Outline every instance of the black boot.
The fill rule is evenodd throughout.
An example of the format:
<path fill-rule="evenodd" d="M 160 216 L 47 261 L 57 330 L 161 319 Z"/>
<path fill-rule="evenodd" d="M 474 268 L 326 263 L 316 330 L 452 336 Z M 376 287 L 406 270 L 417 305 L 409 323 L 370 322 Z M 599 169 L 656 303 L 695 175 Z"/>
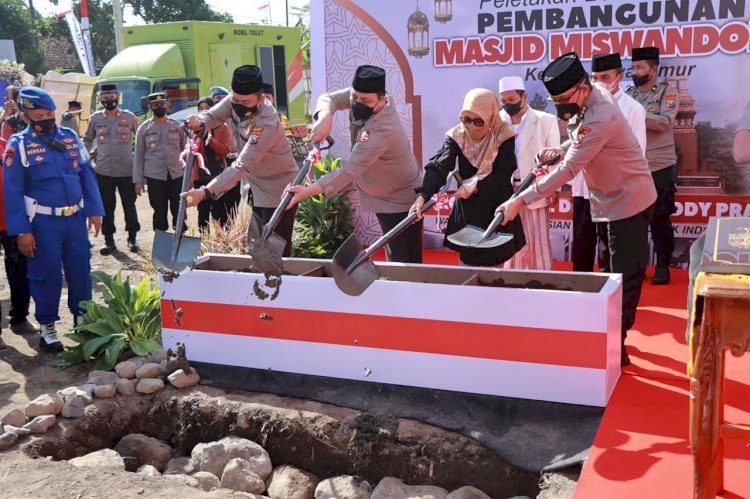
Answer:
<path fill-rule="evenodd" d="M 133 232 L 128 234 L 130 235 L 129 236 L 127 240 L 128 247 L 131 252 L 136 253 L 140 250 L 139 246 L 136 240 L 136 234 L 137 233 Z"/>
<path fill-rule="evenodd" d="M 115 244 L 114 240 L 112 236 L 105 236 L 105 243 L 100 249 L 100 254 L 105 256 L 110 254 L 116 250 Z"/>
<path fill-rule="evenodd" d="M 670 258 L 667 254 L 667 256 L 657 256 L 657 266 L 654 275 L 652 279 L 652 285 L 667 285 L 670 281 L 670 274 L 669 270 Z"/>

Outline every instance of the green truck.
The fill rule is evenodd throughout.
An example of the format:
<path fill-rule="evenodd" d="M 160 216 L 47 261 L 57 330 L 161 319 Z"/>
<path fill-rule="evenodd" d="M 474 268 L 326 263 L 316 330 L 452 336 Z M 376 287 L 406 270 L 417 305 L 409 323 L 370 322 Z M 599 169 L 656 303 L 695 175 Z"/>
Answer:
<path fill-rule="evenodd" d="M 287 115 L 292 123 L 303 123 L 305 118 L 304 91 L 300 28 L 194 21 L 124 27 L 123 34 L 125 49 L 110 60 L 102 69 L 97 87 L 107 83 L 116 83 L 121 96 L 122 106 L 143 117 L 146 111 L 143 106 L 143 97 L 158 91 L 166 92 L 170 100 L 170 113 L 195 105 L 200 97 L 209 95 L 210 86 L 230 87 L 233 70 L 240 65 L 253 64 L 261 66 L 264 81 L 274 84 L 278 111 Z M 96 109 L 96 103 L 92 101 L 92 109 Z"/>

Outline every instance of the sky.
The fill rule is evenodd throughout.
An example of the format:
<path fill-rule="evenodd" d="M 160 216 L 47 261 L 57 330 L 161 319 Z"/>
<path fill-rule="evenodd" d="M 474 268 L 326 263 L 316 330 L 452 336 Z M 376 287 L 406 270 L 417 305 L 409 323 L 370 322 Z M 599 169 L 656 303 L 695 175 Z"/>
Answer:
<path fill-rule="evenodd" d="M 286 21 L 285 8 L 286 0 L 207 0 L 208 4 L 216 11 L 229 13 L 233 16 L 236 23 L 244 23 L 259 24 L 270 20 L 273 25 L 284 25 Z M 53 14 L 70 9 L 71 0 L 59 0 L 59 5 L 55 6 L 48 0 L 34 0 L 34 7 L 45 15 Z M 296 21 L 295 17 L 291 15 L 292 8 L 308 4 L 310 0 L 288 0 L 290 15 L 289 21 L 290 25 L 294 25 Z M 142 24 L 142 20 L 133 16 L 129 8 L 125 8 L 123 17 L 125 25 Z M 260 6 L 270 4 L 269 8 L 259 10 Z"/>

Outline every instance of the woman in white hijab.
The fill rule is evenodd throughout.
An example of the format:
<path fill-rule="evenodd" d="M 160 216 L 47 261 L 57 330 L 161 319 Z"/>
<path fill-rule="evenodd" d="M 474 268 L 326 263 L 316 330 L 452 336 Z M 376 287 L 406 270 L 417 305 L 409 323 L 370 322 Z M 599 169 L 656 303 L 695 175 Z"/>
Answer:
<path fill-rule="evenodd" d="M 464 181 L 453 195 L 456 199 L 447 226 L 444 245 L 459 252 L 462 264 L 478 266 L 495 266 L 503 263 L 524 246 L 525 238 L 519 218 L 503 227 L 498 231 L 513 233 L 514 240 L 497 248 L 469 248 L 457 246 L 448 241 L 447 236 L 469 224 L 479 227 L 487 227 L 493 218 L 495 209 L 513 194 L 511 178 L 516 168 L 516 161 L 514 149 L 515 133 L 510 125 L 499 119 L 499 106 L 496 95 L 488 89 L 472 89 L 465 97 L 457 126 L 447 131 L 444 144 L 425 167 L 423 184 L 411 209 L 421 216 L 424 203 L 439 190 L 458 161 L 459 172 Z"/>

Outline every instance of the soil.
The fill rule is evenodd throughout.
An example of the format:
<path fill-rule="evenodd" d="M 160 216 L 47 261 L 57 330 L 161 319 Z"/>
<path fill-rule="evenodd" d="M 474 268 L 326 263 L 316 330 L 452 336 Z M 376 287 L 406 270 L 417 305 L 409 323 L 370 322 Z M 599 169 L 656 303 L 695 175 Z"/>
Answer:
<path fill-rule="evenodd" d="M 504 279 L 500 278 L 489 283 L 480 282 L 480 286 L 496 287 L 500 287 L 522 289 L 546 290 L 567 291 L 576 291 L 571 287 L 560 287 L 550 283 L 543 283 L 538 280 L 531 280 L 524 283 L 518 284 L 506 283 Z"/>
<path fill-rule="evenodd" d="M 499 470 L 513 482 L 533 483 L 534 477 L 514 475 L 517 471 L 478 443 L 463 436 L 416 422 L 368 414 L 310 401 L 259 394 L 226 392 L 208 387 L 199 387 L 174 402 L 175 392 L 168 389 L 151 397 L 163 399 L 159 410 L 134 409 L 128 432 L 142 424 L 144 432 L 170 441 L 184 455 L 198 442 L 226 436 L 227 432 L 254 439 L 278 457 L 275 464 L 299 461 L 300 466 L 323 475 L 332 472 L 328 465 L 349 463 L 350 472 L 366 476 L 385 472 L 429 483 L 433 477 L 461 474 L 472 484 L 480 486 L 482 469 L 497 476 Z M 96 401 L 87 410 L 87 416 L 78 420 L 62 420 L 41 440 L 26 440 L 0 455 L 0 497 L 107 497 L 116 489 L 118 497 L 238 497 L 225 492 L 203 493 L 184 485 L 116 470 L 74 468 L 66 462 L 53 461 L 46 455 L 62 458 L 58 451 L 45 451 L 47 438 L 60 438 L 65 428 L 80 429 L 76 434 L 90 436 L 76 441 L 75 447 L 61 446 L 68 454 L 79 455 L 113 444 L 120 436 L 117 415 L 129 412 L 118 406 L 124 399 L 137 407 L 150 397 L 136 395 Z M 57 356 L 37 351 L 38 335 L 21 336 L 10 333 L 7 316 L 10 306 L 7 280 L 0 281 L 0 298 L 3 308 L 2 337 L 9 346 L 0 352 L 0 414 L 20 407 L 40 395 L 83 382 L 92 366 L 80 365 L 64 370 L 57 369 Z M 104 237 L 92 238 L 92 269 L 112 274 L 122 269 L 124 276 L 132 275 L 136 283 L 145 275 L 138 268 L 136 256 L 128 251 L 122 211 L 117 207 L 115 240 L 118 250 L 108 257 L 98 254 Z M 540 484 L 542 497 L 572 497 L 578 473 L 543 475 Z M 250 413 L 246 428 L 238 428 L 236 418 L 226 412 L 219 418 L 216 407 L 225 404 L 244 402 L 267 405 L 273 414 L 259 410 Z M 142 249 L 152 246 L 151 211 L 146 195 L 139 197 L 137 206 L 142 229 L 137 238 Z M 63 286 L 58 331 L 64 344 L 72 344 L 64 335 L 72 326 L 73 319 L 66 307 L 68 291 Z M 197 218 L 196 209 L 189 209 L 188 223 L 194 225 Z M 94 282 L 94 300 L 101 300 L 101 286 Z M 287 410 L 288 416 L 280 417 L 275 410 Z M 455 460 L 466 455 L 475 457 L 470 461 Z M 385 460 L 383 452 L 399 454 Z M 311 444 L 303 452 L 298 443 Z M 303 438 L 289 441 L 297 433 Z M 27 454 L 43 457 L 30 460 Z"/>

